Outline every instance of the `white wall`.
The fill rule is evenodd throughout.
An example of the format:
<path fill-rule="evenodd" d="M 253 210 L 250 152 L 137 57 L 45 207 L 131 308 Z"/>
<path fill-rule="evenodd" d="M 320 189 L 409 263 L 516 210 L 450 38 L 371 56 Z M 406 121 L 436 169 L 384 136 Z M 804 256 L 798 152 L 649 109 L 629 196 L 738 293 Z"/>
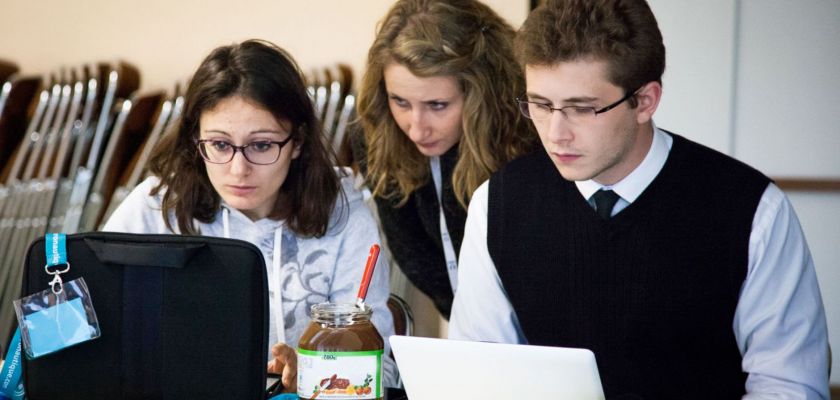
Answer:
<path fill-rule="evenodd" d="M 824 0 L 793 2 L 785 0 L 744 1 L 742 6 L 740 58 L 736 97 L 736 156 L 774 176 L 810 176 L 840 178 L 840 66 L 840 2 Z"/>
<path fill-rule="evenodd" d="M 649 0 L 658 20 L 666 43 L 667 57 L 663 101 L 654 119 L 660 127 L 679 133 L 731 155 L 754 166 L 772 177 L 804 177 L 840 180 L 840 67 L 840 2 L 829 0 L 788 1 L 784 0 Z M 798 214 L 814 258 L 828 321 L 829 337 L 834 353 L 833 384 L 840 384 L 840 248 L 840 192 L 788 192 L 789 196 Z"/>
<path fill-rule="evenodd" d="M 663 101 L 656 116 L 656 124 L 744 160 L 774 177 L 810 176 L 840 179 L 840 79 L 838 66 L 840 62 L 840 2 L 833 0 L 650 0 L 664 35 L 668 54 Z M 274 0 L 180 0 L 88 0 L 80 3 L 55 0 L 3 0 L 0 6 L 0 57 L 17 61 L 25 73 L 48 73 L 63 65 L 73 65 L 105 59 L 123 58 L 138 66 L 143 75 L 142 90 L 168 89 L 189 75 L 208 52 L 216 46 L 255 36 L 273 41 L 289 50 L 305 70 L 345 62 L 360 72 L 377 23 L 392 2 L 388 0 L 310 0 L 306 1 Z M 829 323 L 829 333 L 835 355 L 832 382 L 840 385 L 840 286 L 840 193 L 798 193 L 789 194 L 803 225 L 815 260 Z M 528 0 L 491 0 L 486 1 L 516 27 L 525 19 Z"/>
<path fill-rule="evenodd" d="M 87 0 L 80 2 L 57 0 L 1 0 L 0 9 L 0 57 L 16 61 L 26 73 L 48 73 L 63 65 L 74 66 L 93 61 L 122 58 L 136 65 L 142 73 L 141 90 L 171 89 L 176 81 L 190 76 L 202 59 L 215 47 L 250 38 L 260 38 L 272 41 L 289 51 L 305 71 L 332 65 L 338 62 L 349 64 L 358 75 L 362 71 L 369 46 L 373 41 L 376 25 L 393 2 L 389 0 L 308 0 L 304 1 L 284 0 L 148 0 L 140 1 L 118 0 Z M 524 20 L 528 10 L 528 1 L 488 0 L 488 4 L 516 27 Z"/>
<path fill-rule="evenodd" d="M 774 176 L 807 176 L 840 179 L 840 70 L 837 66 L 840 62 L 840 2 L 824 0 L 798 2 L 771 0 L 767 1 L 743 1 L 741 5 L 739 58 L 735 97 L 735 156 Z M 789 193 L 807 236 L 815 262 L 826 309 L 831 344 L 834 351 L 834 367 L 831 381 L 837 385 L 840 381 L 840 309 L 840 192 L 828 193 Z"/>
<path fill-rule="evenodd" d="M 732 1 L 718 1 L 652 0 L 651 5 L 657 17 L 666 47 L 666 69 L 663 78 L 663 99 L 654 119 L 658 126 L 700 142 L 717 150 L 728 153 L 730 149 L 730 129 L 732 114 L 731 88 L 734 81 L 732 64 L 733 60 L 735 6 Z"/>

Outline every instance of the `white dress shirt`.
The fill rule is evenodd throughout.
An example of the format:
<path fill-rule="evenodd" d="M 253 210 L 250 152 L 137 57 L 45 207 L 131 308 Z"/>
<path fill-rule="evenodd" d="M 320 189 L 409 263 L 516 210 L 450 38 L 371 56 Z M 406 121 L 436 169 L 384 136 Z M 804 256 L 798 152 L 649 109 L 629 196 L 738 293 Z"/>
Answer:
<path fill-rule="evenodd" d="M 797 217 L 788 199 L 776 185 L 771 183 L 762 195 L 754 217 L 749 241 L 747 274 L 742 287 L 733 322 L 733 330 L 742 358 L 742 369 L 749 374 L 746 383 L 747 399 L 828 399 L 828 340 L 825 314 L 812 258 Z M 474 193 L 469 208 L 459 260 L 459 288 L 454 299 L 449 328 L 449 338 L 454 339 L 508 343 L 527 343 L 488 250 L 487 239 L 488 182 L 484 182 Z M 594 205 L 591 196 L 600 188 L 613 189 L 620 197 L 611 214 L 616 215 L 638 198 L 664 166 L 673 142 L 671 136 L 654 127 L 653 141 L 646 157 L 638 167 L 620 182 L 606 187 L 592 180 L 575 182 L 582 196 Z"/>

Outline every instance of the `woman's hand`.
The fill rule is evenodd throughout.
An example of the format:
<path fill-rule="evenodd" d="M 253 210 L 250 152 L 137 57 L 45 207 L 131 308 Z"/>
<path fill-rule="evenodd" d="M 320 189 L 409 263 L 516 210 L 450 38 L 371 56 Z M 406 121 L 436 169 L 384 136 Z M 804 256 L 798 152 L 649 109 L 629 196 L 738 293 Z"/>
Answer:
<path fill-rule="evenodd" d="M 270 361 L 267 366 L 267 372 L 281 375 L 281 381 L 284 393 L 297 393 L 297 355 L 294 349 L 283 343 L 277 343 L 272 348 L 272 354 L 274 359 Z"/>

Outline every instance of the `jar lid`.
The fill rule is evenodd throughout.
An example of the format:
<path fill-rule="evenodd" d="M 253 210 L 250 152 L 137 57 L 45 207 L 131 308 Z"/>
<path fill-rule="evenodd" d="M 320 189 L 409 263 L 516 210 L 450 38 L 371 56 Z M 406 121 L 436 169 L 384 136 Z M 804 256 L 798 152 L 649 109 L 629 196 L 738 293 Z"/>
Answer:
<path fill-rule="evenodd" d="M 338 322 L 349 323 L 369 321 L 372 314 L 372 309 L 367 303 L 360 307 L 355 304 L 349 303 L 327 303 L 316 304 L 311 306 L 311 318 L 315 321 L 324 323 L 333 321 Z"/>

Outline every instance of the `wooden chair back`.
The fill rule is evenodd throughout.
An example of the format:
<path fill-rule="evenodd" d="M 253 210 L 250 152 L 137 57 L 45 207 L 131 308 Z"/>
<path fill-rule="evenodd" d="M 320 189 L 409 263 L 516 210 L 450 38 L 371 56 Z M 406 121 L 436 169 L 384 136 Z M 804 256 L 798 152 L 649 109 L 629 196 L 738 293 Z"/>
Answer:
<path fill-rule="evenodd" d="M 116 187 L 121 174 L 128 166 L 133 156 L 139 149 L 150 133 L 153 122 L 153 116 L 158 114 L 165 96 L 164 92 L 156 92 L 144 95 L 137 96 L 132 100 L 125 100 L 122 105 L 122 109 L 117 120 L 93 182 L 83 216 L 80 231 L 94 230 L 98 226 L 107 205 Z"/>
<path fill-rule="evenodd" d="M 26 131 L 27 121 L 34 118 L 37 105 L 37 95 L 41 86 L 41 78 L 36 76 L 19 77 L 3 83 L 0 104 L 0 150 L 0 165 L 11 166 L 12 155 L 24 138 Z M 5 176 L 0 176 L 0 182 L 5 182 Z"/>
<path fill-rule="evenodd" d="M 0 82 L 4 82 L 6 81 L 19 71 L 18 66 L 14 63 L 10 61 L 0 59 Z"/>

